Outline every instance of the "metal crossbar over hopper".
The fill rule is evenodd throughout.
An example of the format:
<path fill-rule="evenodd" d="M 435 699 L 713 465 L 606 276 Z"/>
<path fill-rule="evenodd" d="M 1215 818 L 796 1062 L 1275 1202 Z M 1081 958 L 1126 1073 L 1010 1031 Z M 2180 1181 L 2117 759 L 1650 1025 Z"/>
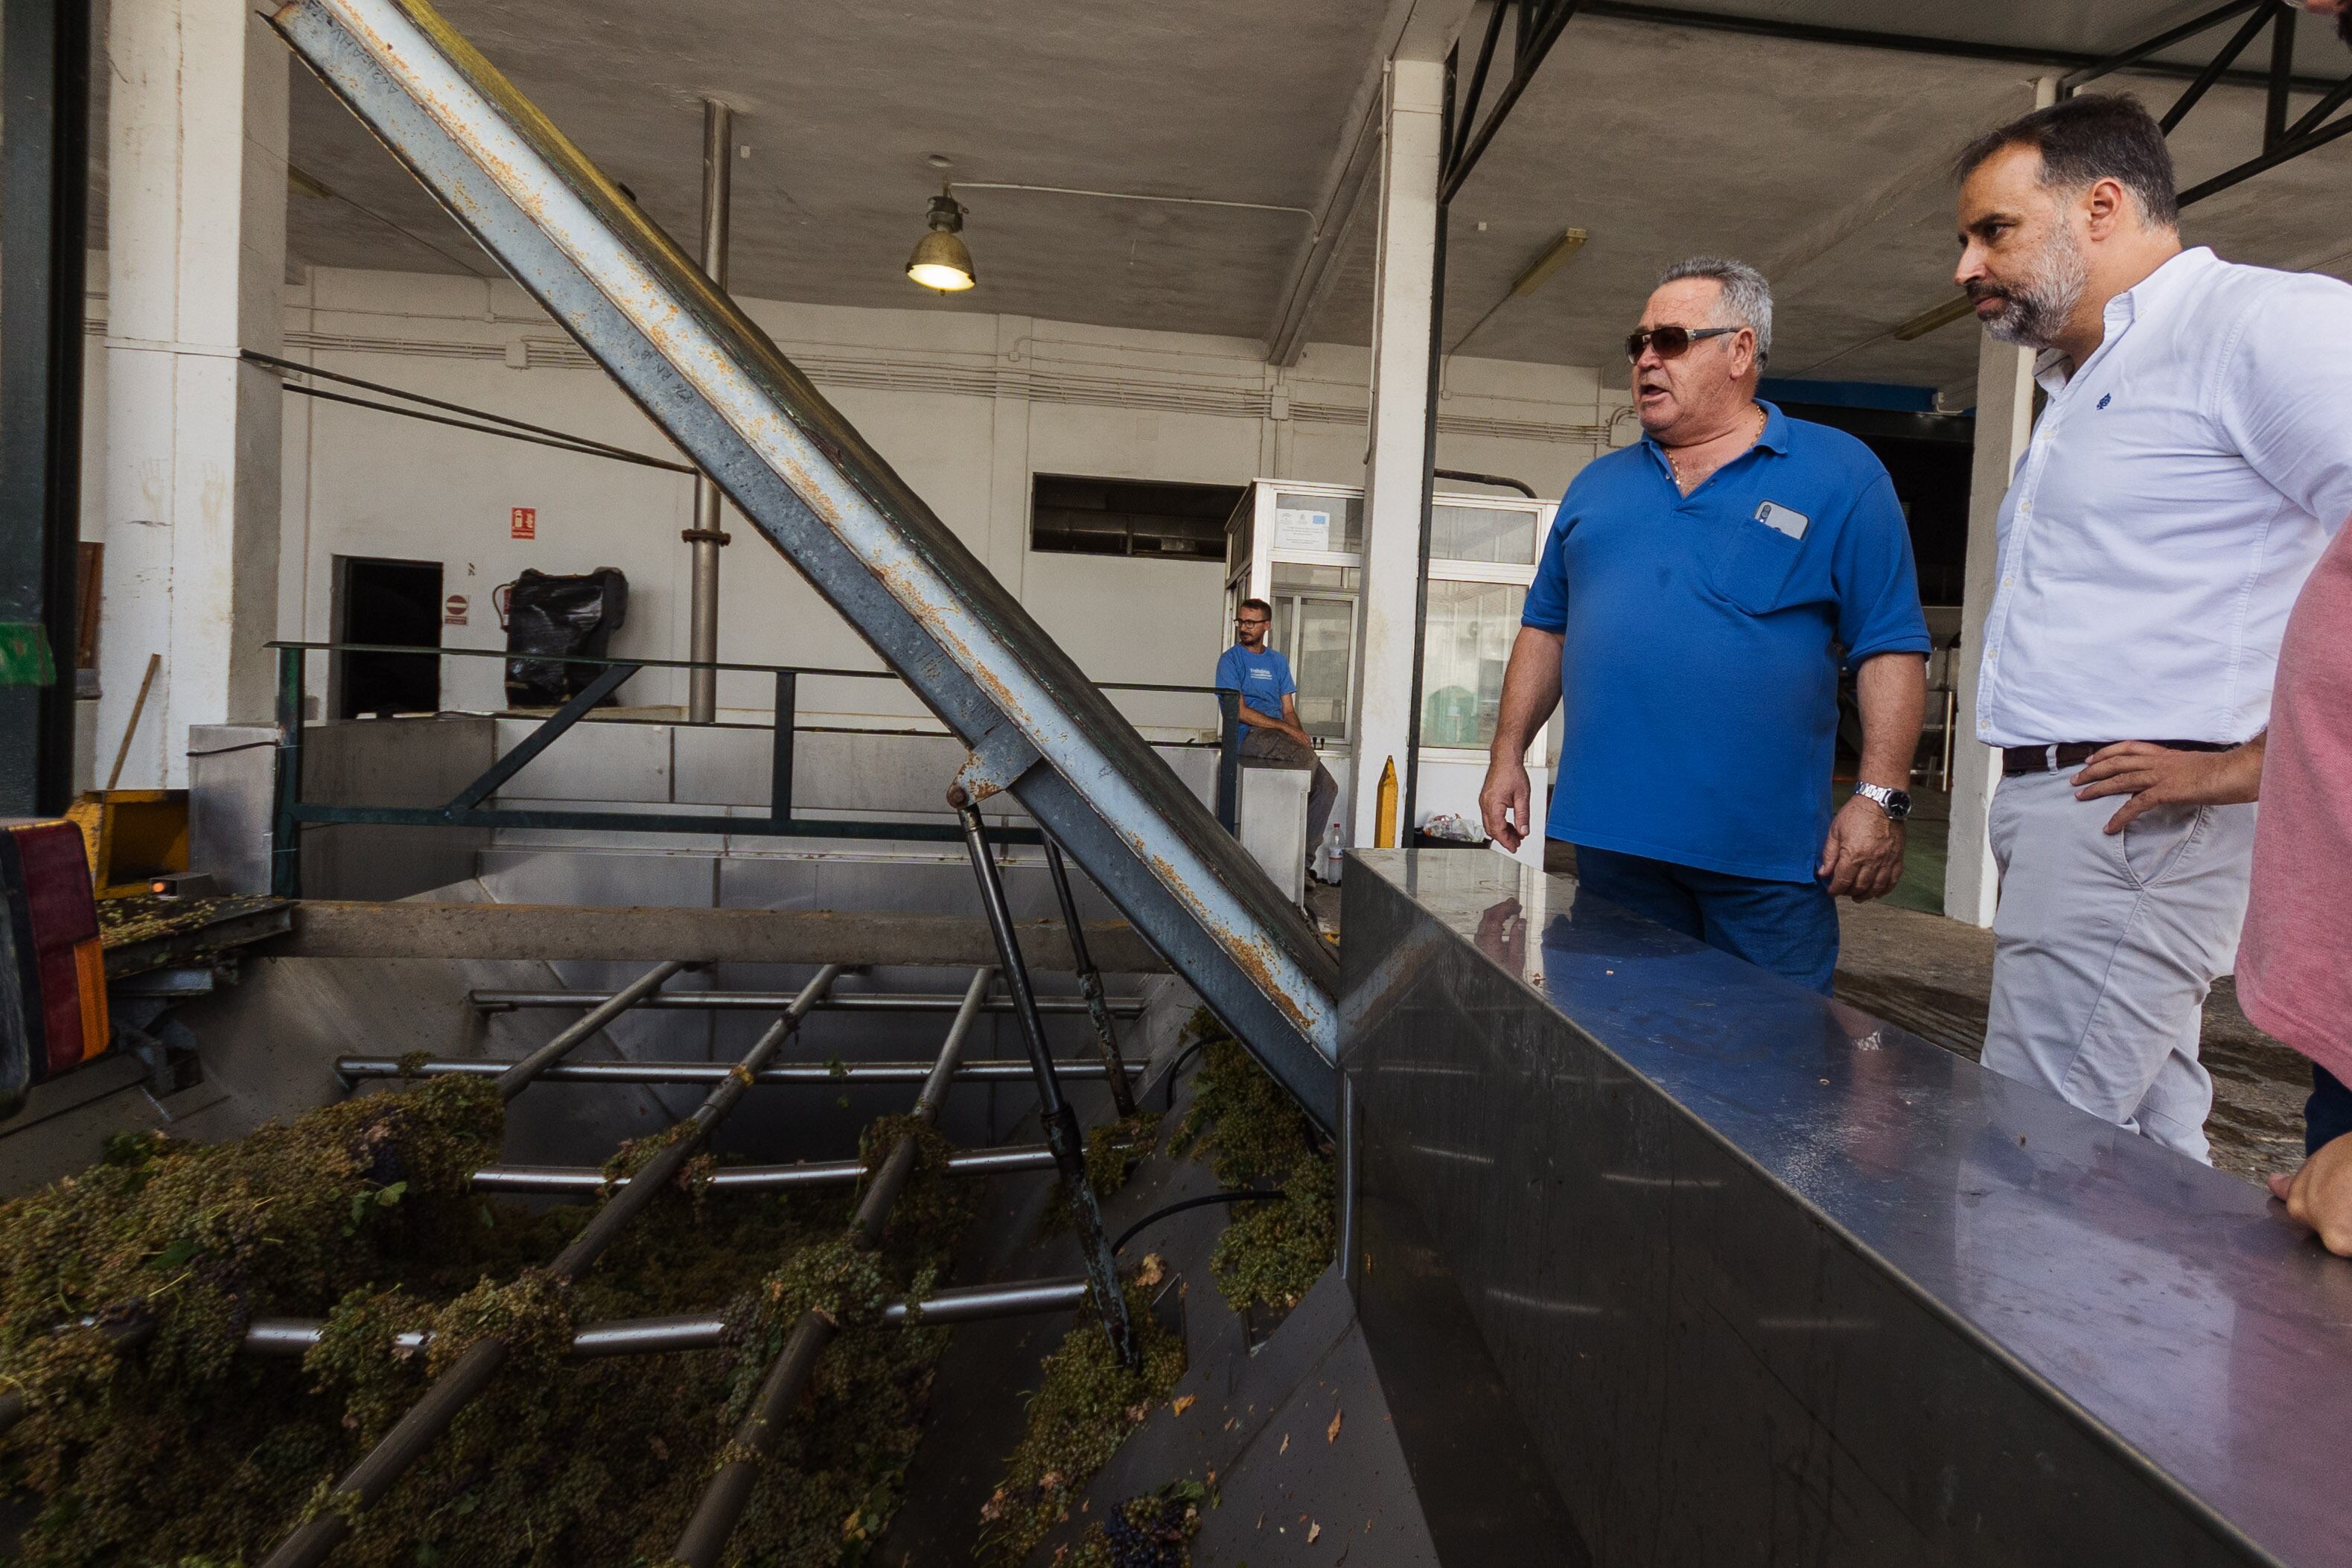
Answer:
<path fill-rule="evenodd" d="M 1320 1123 L 1334 1123 L 1337 963 L 1299 914 L 1033 618 L 746 316 L 528 100 L 422 0 L 290 0 L 271 20 L 289 44 L 861 633 L 973 753 L 960 781 L 975 799 L 1006 789 L 1067 848 L 1117 907 Z"/>

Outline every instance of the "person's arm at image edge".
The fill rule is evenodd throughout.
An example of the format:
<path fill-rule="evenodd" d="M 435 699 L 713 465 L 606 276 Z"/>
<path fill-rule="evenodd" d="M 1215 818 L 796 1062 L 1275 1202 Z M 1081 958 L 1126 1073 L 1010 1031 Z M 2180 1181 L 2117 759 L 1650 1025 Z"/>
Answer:
<path fill-rule="evenodd" d="M 1522 625 L 1507 661 L 1487 776 L 1479 796 L 1484 830 L 1507 851 L 1517 851 L 1531 831 L 1531 787 L 1524 758 L 1537 731 L 1560 700 L 1563 633 Z"/>
<path fill-rule="evenodd" d="M 2274 1173 L 2266 1178 L 2271 1193 L 2284 1203 L 2290 1217 L 2312 1229 L 2325 1247 L 2340 1257 L 2352 1258 L 2352 1133 L 2336 1137 L 2308 1158 L 2294 1174 Z"/>

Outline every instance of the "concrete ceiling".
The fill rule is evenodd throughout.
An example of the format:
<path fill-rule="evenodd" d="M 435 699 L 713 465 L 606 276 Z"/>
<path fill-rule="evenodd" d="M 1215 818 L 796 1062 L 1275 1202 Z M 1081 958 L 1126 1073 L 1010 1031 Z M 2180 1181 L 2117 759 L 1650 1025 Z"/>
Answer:
<path fill-rule="evenodd" d="M 645 8 L 609 0 L 445 0 L 444 13 L 664 225 L 690 242 L 698 212 L 700 93 L 739 104 L 733 287 L 746 295 L 835 304 L 1007 312 L 1124 326 L 1265 338 L 1309 228 L 1302 216 L 979 190 L 964 195 L 981 288 L 950 300 L 914 289 L 900 271 L 938 177 L 925 155 L 951 157 L 951 177 L 1316 206 L 1389 22 L 1382 0 L 1203 0 L 1181 7 L 1096 7 L 1062 0 L 789 8 L 730 0 Z M 1453 206 L 1447 306 L 1449 348 L 1565 226 L 1586 228 L 1591 244 L 1532 298 L 1503 305 L 1463 348 L 1476 356 L 1617 367 L 1617 344 L 1663 261 L 1702 249 L 1738 254 L 1766 268 L 1780 298 L 1773 374 L 1948 387 L 1973 378 L 1976 331 L 1965 321 L 1903 344 L 1890 330 L 1950 297 L 1949 155 L 1973 132 L 2030 107 L 2034 68 L 1588 16 L 1574 20 Z M 330 265 L 492 272 L 496 268 L 314 80 L 296 70 L 292 136 L 299 179 L 289 226 L 297 259 Z M 2187 235 L 2239 259 L 2345 272 L 2352 263 L 2352 137 L 2191 208 Z M 2205 0 L 1859 5 L 1853 0 L 1746 0 L 1746 14 L 2087 52 L 2113 48 L 2204 8 Z M 2261 92 L 2218 88 L 2173 137 L 2184 184 L 2233 164 L 2260 146 Z M 1372 203 L 1365 202 L 1309 334 L 1319 341 L 1370 341 Z M 2352 65 L 2326 26 L 2307 17 L 2297 63 L 2331 79 Z M 2179 81 L 2113 78 L 2160 109 Z"/>
<path fill-rule="evenodd" d="M 1601 365 L 1612 384 L 1624 384 L 1621 342 L 1662 264 L 1697 252 L 1734 255 L 1760 267 L 1776 286 L 1774 375 L 1973 388 L 1978 333 L 1965 320 L 1905 344 L 1891 331 L 1952 297 L 1952 155 L 1978 132 L 2032 108 L 2034 68 L 1580 16 L 1572 23 L 1453 205 L 1449 240 L 1446 347 L 1480 357 Z M 2236 260 L 2345 272 L 2352 264 L 2352 138 L 2343 139 L 2187 209 L 2183 236 Z M 2173 132 L 2173 148 L 2184 188 L 2260 152 L 2263 92 L 2219 87 Z M 1350 236 L 1355 249 L 1318 321 L 1318 334 L 1365 342 L 1370 312 L 1370 236 Z M 1521 270 L 1571 226 L 1591 236 L 1584 249 L 1530 298 L 1504 303 L 1465 344 L 1462 335 L 1506 297 Z M 2160 112 L 2185 85 L 2170 79 L 2112 77 L 2096 89 L 2133 91 Z M 2352 58 L 2331 36 L 2303 49 L 2307 69 L 2343 75 Z M 2295 94 L 2296 115 L 2316 96 Z"/>
<path fill-rule="evenodd" d="M 1193 0 L 1185 5 L 1101 6 L 1064 0 L 898 0 L 887 5 L 776 5 L 762 0 L 706 0 L 655 7 L 608 0 L 443 0 L 441 11 L 690 251 L 698 224 L 702 94 L 726 98 L 740 110 L 730 286 L 744 295 L 835 304 L 1003 311 L 1150 328 L 1264 337 L 1308 224 L 1305 216 L 999 191 L 969 192 L 967 234 L 982 287 L 958 300 L 923 294 L 902 271 L 940 178 L 926 156 L 947 155 L 952 178 L 1307 206 L 1317 199 L 1352 99 L 1380 54 L 1381 0 Z M 290 132 L 295 163 L 335 196 L 293 202 L 292 243 L 302 259 L 330 265 L 489 269 L 491 265 L 308 73 L 298 68 Z"/>

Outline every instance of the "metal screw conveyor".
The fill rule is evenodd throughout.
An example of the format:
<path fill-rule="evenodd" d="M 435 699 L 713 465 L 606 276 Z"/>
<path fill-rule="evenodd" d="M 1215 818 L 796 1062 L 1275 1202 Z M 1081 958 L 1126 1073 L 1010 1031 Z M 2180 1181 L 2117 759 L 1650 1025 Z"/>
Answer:
<path fill-rule="evenodd" d="M 806 1066 L 778 1061 L 808 1014 L 826 1005 L 844 964 L 826 964 L 786 1001 L 750 1049 L 732 1064 L 635 1062 L 575 1063 L 566 1058 L 626 1013 L 661 1005 L 666 984 L 691 965 L 660 963 L 523 1058 L 513 1061 L 341 1057 L 334 1066 L 344 1081 L 450 1076 L 492 1077 L 502 1103 L 541 1082 L 709 1084 L 701 1103 L 655 1142 L 656 1152 L 633 1173 L 608 1176 L 603 1169 L 492 1164 L 472 1173 L 475 1192 L 603 1197 L 591 1218 L 543 1270 L 557 1289 L 569 1289 L 665 1191 L 677 1185 L 712 1135 L 754 1087 L 920 1080 L 911 1121 L 931 1127 L 952 1084 L 1025 1076 L 1036 1084 L 1045 1143 L 954 1152 L 941 1168 L 950 1177 L 1055 1170 L 1067 1195 L 1087 1275 L 940 1289 L 919 1301 L 890 1301 L 874 1330 L 843 1331 L 826 1313 L 810 1309 L 795 1321 L 674 1550 L 674 1560 L 701 1568 L 719 1563 L 761 1477 L 761 1458 L 799 1403 L 821 1354 L 840 1331 L 878 1331 L 1091 1307 L 1124 1365 L 1138 1365 L 1137 1338 L 1087 1174 L 1078 1122 L 1060 1087 L 1063 1076 L 1111 1079 L 1122 1114 L 1135 1103 L 1099 975 L 1082 958 L 1078 976 L 1101 1060 L 1057 1061 L 1053 1056 L 978 807 L 960 789 L 952 793 L 1002 963 L 973 970 L 930 1063 Z M 508 1365 L 511 1345 L 495 1332 L 470 1344 L 425 1391 L 380 1442 L 331 1488 L 329 1500 L 264 1560 L 265 1568 L 321 1563 Z M 879 1247 L 893 1206 L 915 1174 L 921 1150 L 911 1134 L 868 1160 L 720 1166 L 699 1180 L 713 1195 L 865 1184 L 845 1239 L 865 1252 Z M 717 1350 L 729 1342 L 730 1319 L 718 1311 L 583 1324 L 573 1330 L 571 1358 Z M 324 1319 L 257 1318 L 246 1328 L 242 1347 L 249 1354 L 301 1358 L 327 1331 Z M 964 1048 L 982 1013 L 1006 1005 L 1017 1016 L 1026 1063 L 965 1063 Z M 153 1319 L 134 1316 L 104 1325 L 118 1353 L 131 1353 L 154 1335 Z M 870 1010 L 935 1011 L 936 997 L 869 995 Z M 0 1394 L 0 1433 L 27 1414 L 23 1396 Z M 396 1335 L 394 1347 L 424 1349 L 428 1335 Z M 1065 914 L 1076 917 L 1063 878 Z M 1001 974 L 1009 997 L 991 995 Z"/>

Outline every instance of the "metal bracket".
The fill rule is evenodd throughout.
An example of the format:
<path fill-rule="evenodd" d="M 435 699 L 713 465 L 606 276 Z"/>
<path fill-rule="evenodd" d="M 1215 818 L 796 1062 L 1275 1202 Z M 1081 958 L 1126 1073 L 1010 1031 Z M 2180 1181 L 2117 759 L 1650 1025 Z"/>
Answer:
<path fill-rule="evenodd" d="M 1005 724 L 987 731 L 973 747 L 951 783 L 976 804 L 1008 789 L 1021 776 L 1042 760 L 1040 753 L 1017 729 Z"/>

